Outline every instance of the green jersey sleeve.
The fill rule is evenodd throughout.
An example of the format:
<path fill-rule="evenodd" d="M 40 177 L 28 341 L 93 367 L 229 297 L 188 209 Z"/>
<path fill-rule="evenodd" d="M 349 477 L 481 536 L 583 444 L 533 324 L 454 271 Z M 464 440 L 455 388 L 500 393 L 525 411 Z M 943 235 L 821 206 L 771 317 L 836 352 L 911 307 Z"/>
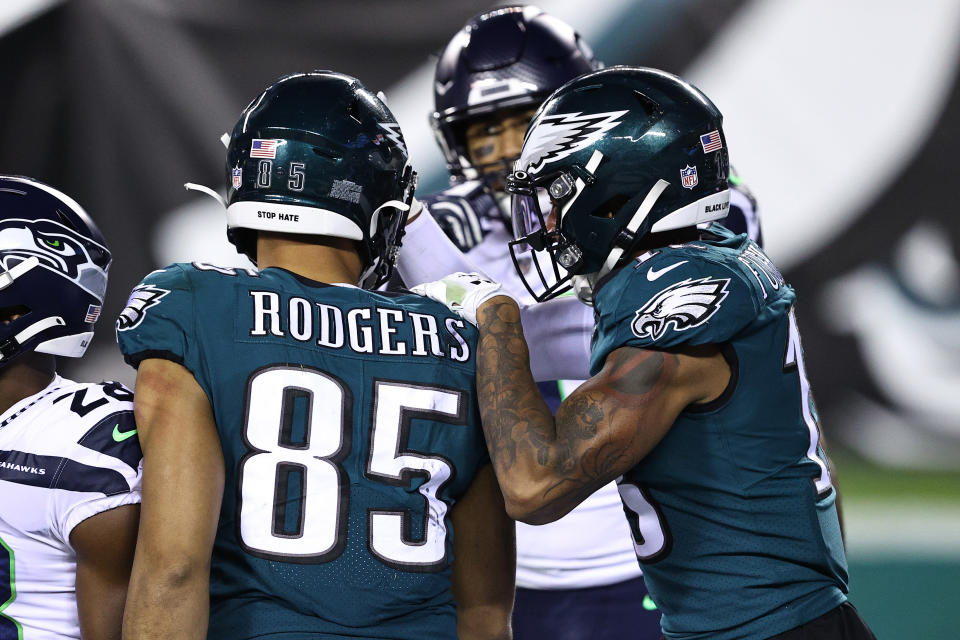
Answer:
<path fill-rule="evenodd" d="M 195 367 L 199 359 L 199 352 L 193 336 L 196 316 L 194 289 L 187 270 L 181 265 L 175 264 L 150 273 L 133 289 L 123 310 L 117 320 L 116 327 L 118 345 L 126 362 L 136 368 L 145 359 L 160 358 L 169 360 L 185 366 L 196 374 Z"/>
<path fill-rule="evenodd" d="M 685 345 L 723 344 L 756 319 L 759 306 L 754 289 L 744 278 L 743 273 L 725 261 L 711 259 L 709 255 L 689 245 L 660 251 L 627 265 L 601 287 L 596 296 L 597 323 L 591 355 L 591 376 L 600 371 L 608 354 L 622 346 L 650 349 L 670 349 Z"/>

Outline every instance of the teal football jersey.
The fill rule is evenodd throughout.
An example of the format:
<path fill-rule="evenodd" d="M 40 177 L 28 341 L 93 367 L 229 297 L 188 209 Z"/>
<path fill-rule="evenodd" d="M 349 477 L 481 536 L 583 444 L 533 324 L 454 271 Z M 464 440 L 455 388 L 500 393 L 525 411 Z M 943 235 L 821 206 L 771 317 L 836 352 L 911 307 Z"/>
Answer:
<path fill-rule="evenodd" d="M 211 401 L 225 459 L 225 489 L 213 554 L 210 638 L 228 640 L 257 637 L 310 638 L 456 638 L 456 609 L 450 589 L 453 534 L 449 511 L 488 458 L 479 422 L 475 385 L 476 329 L 436 302 L 410 293 L 388 294 L 315 282 L 275 267 L 258 272 L 179 264 L 149 274 L 133 292 L 118 322 L 118 342 L 126 360 L 135 367 L 146 358 L 166 358 L 189 368 Z"/>
<path fill-rule="evenodd" d="M 714 402 L 685 409 L 660 443 L 618 483 L 650 594 L 663 612 L 662 627 L 667 638 L 727 640 L 767 638 L 808 621 L 845 602 L 847 568 L 835 504 L 836 496 L 820 443 L 817 416 L 806 375 L 793 307 L 796 295 L 766 255 L 750 240 L 715 224 L 701 241 L 666 248 L 640 256 L 603 283 L 596 295 L 597 328 L 592 349 L 592 373 L 599 372 L 608 354 L 622 346 L 662 350 L 688 345 L 718 344 L 732 369 L 729 388 Z"/>

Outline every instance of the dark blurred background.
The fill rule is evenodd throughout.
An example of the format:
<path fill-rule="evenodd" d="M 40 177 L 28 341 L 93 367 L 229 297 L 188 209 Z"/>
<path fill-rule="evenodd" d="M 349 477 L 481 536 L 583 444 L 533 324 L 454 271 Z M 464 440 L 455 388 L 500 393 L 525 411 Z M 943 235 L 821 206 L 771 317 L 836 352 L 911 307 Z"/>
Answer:
<path fill-rule="evenodd" d="M 764 0 L 553 0 L 536 4 L 574 25 L 605 63 L 642 64 L 682 74 L 703 89 L 722 110 L 733 163 L 758 198 L 768 251 L 798 290 L 801 329 L 826 437 L 832 446 L 846 503 L 854 599 L 881 637 L 957 638 L 957 601 L 960 558 L 960 221 L 957 214 L 957 151 L 960 147 L 960 4 L 952 0 L 917 0 L 901 3 Z M 112 325 L 131 287 L 147 272 L 172 261 L 201 260 L 227 265 L 243 261 L 225 240 L 223 211 L 213 201 L 183 190 L 184 181 L 200 182 L 222 191 L 224 150 L 219 140 L 251 98 L 282 73 L 327 68 L 357 76 L 370 88 L 383 89 L 403 128 L 425 192 L 445 185 L 441 159 L 426 120 L 432 106 L 433 57 L 470 16 L 494 5 L 480 1 L 134 0 L 3 0 L 0 11 L 0 172 L 34 176 L 74 196 L 102 227 L 114 256 L 110 287 L 98 336 L 85 361 L 62 363 L 68 377 L 135 379 L 116 351 Z"/>

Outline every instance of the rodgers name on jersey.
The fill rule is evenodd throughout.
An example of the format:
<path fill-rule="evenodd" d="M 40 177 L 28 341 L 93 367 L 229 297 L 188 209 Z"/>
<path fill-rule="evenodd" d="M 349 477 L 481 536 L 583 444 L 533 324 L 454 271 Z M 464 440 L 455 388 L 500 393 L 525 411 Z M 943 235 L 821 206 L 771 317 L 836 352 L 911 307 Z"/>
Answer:
<path fill-rule="evenodd" d="M 434 301 L 408 293 L 377 293 L 350 286 L 318 283 L 276 267 L 253 272 L 180 264 L 152 273 L 134 291 L 117 327 L 121 350 L 130 364 L 157 357 L 180 363 L 192 373 L 211 401 L 224 456 L 225 486 L 211 572 L 211 639 L 298 633 L 295 637 L 456 638 L 456 608 L 450 589 L 453 530 L 449 512 L 487 458 L 476 408 L 474 381 L 476 329 Z"/>
<path fill-rule="evenodd" d="M 79 523 L 103 511 L 140 502 L 142 459 L 132 409 L 132 393 L 118 382 L 78 383 L 57 376 L 46 388 L 11 407 L 0 418 L 0 604 L 0 638 L 30 640 L 34 638 L 80 638 L 75 589 L 77 558 L 70 542 L 70 534 Z"/>
<path fill-rule="evenodd" d="M 244 272 L 244 276 L 252 280 L 246 299 L 238 303 L 249 320 L 241 329 L 250 338 L 291 340 L 334 351 L 347 349 L 358 355 L 434 357 L 448 358 L 457 362 L 467 362 L 472 354 L 466 337 L 465 322 L 457 317 L 445 317 L 406 308 L 365 306 L 345 310 L 336 305 L 255 284 L 267 285 L 256 272 Z M 118 322 L 118 335 L 137 327 L 152 306 L 160 303 L 171 290 L 154 284 L 142 284 L 134 289 Z M 237 277 L 237 271 L 195 262 L 193 269 Z"/>
<path fill-rule="evenodd" d="M 435 315 L 400 308 L 360 307 L 345 311 L 338 306 L 276 291 L 250 290 L 250 313 L 252 320 L 248 335 L 252 337 L 265 337 L 292 338 L 297 341 L 310 342 L 321 348 L 337 350 L 347 348 L 356 354 L 374 354 L 380 356 L 432 356 L 449 358 L 462 363 L 470 359 L 470 348 L 464 336 L 464 322 L 455 318 L 438 319 Z M 409 340 L 399 336 L 412 336 Z"/>
<path fill-rule="evenodd" d="M 622 346 L 662 350 L 707 344 L 719 346 L 731 369 L 730 385 L 714 402 L 686 407 L 657 447 L 620 479 L 619 488 L 649 592 L 663 610 L 662 627 L 669 637 L 725 639 L 770 637 L 829 611 L 846 600 L 847 569 L 835 504 L 836 496 L 819 438 L 819 425 L 804 366 L 793 307 L 796 295 L 770 260 L 752 241 L 713 224 L 701 240 L 644 254 L 602 282 L 596 295 L 598 322 L 592 352 L 592 371 L 598 371 L 609 353 Z M 784 354 L 781 360 L 768 358 L 771 350 Z"/>

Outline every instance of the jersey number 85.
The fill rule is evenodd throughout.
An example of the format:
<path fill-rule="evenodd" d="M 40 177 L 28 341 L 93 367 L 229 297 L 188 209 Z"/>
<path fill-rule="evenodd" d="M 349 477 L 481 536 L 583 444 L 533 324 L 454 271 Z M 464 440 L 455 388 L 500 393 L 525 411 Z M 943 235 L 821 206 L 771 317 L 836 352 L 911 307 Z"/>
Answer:
<path fill-rule="evenodd" d="M 252 555 L 287 562 L 310 563 L 330 562 L 346 548 L 350 480 L 341 463 L 350 451 L 352 427 L 352 392 L 335 376 L 316 369 L 275 366 L 256 371 L 249 381 L 244 440 L 250 452 L 241 460 L 239 474 L 239 524 L 241 544 Z M 422 540 L 409 539 L 411 511 L 370 509 L 368 513 L 368 548 L 373 555 L 388 566 L 409 571 L 437 571 L 446 567 L 446 504 L 439 496 L 454 470 L 444 457 L 406 450 L 406 427 L 413 416 L 460 426 L 466 423 L 466 393 L 452 389 L 377 380 L 373 390 L 373 410 L 364 478 L 380 483 L 407 487 L 410 474 L 425 477 L 418 489 L 424 499 Z M 305 418 L 305 433 L 296 442 L 291 435 L 294 409 L 299 397 Z M 290 477 L 299 485 L 299 505 L 293 505 L 293 526 L 287 514 Z"/>

